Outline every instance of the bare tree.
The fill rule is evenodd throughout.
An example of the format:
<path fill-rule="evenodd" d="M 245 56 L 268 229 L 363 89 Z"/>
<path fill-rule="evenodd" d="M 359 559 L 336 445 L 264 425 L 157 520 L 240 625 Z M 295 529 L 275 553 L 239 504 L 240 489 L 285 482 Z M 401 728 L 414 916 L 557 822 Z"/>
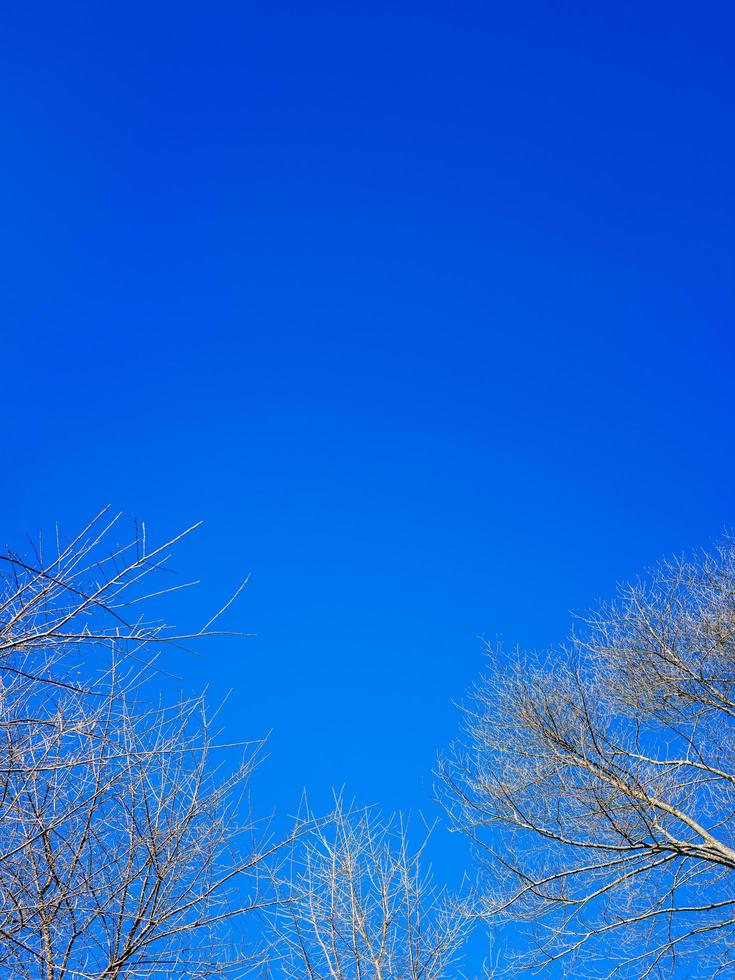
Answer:
<path fill-rule="evenodd" d="M 39 547 L 31 561 L 10 553 L 3 557 L 7 572 L 0 604 L 0 967 L 4 976 L 47 980 L 188 977 L 242 975 L 254 949 L 245 947 L 242 914 L 265 901 L 259 891 L 258 868 L 277 847 L 255 840 L 243 798 L 259 746 L 240 746 L 241 764 L 227 774 L 213 755 L 220 746 L 202 698 L 166 705 L 150 688 L 151 668 L 161 643 L 179 646 L 188 639 L 136 613 L 141 603 L 172 588 L 147 585 L 150 575 L 164 572 L 169 545 L 148 551 L 142 529 L 128 545 L 105 550 L 113 523 L 97 519 L 67 546 L 57 542 L 49 562 Z M 210 635 L 218 613 L 193 638 Z"/>
<path fill-rule="evenodd" d="M 460 951 L 468 926 L 456 905 L 432 881 L 430 870 L 421 868 L 425 842 L 417 851 L 410 851 L 406 828 L 401 820 L 385 823 L 371 811 L 349 812 L 338 799 L 334 813 L 325 821 L 308 821 L 313 829 L 292 852 L 290 875 L 279 883 L 280 902 L 276 918 L 273 960 L 277 976 L 337 980 L 368 978 L 379 980 L 435 980 L 447 976 Z"/>
<path fill-rule="evenodd" d="M 16 975 L 56 980 L 63 977 L 221 976 L 227 968 L 242 967 L 246 955 L 233 940 L 229 920 L 259 903 L 255 873 L 263 854 L 245 847 L 238 852 L 238 837 L 251 828 L 242 826 L 241 795 L 256 759 L 250 752 L 236 772 L 222 777 L 210 758 L 213 748 L 209 722 L 202 700 L 166 706 L 138 704 L 115 690 L 93 705 L 65 694 L 45 720 L 43 739 L 38 725 L 12 748 L 15 765 L 5 778 L 0 875 L 3 897 L 0 921 L 5 966 Z M 247 877 L 252 897 L 244 899 L 243 878 Z"/>
<path fill-rule="evenodd" d="M 466 735 L 441 772 L 455 820 L 471 837 L 486 862 L 479 912 L 497 926 L 506 921 L 527 923 L 533 942 L 517 959 L 507 958 L 507 968 L 566 969 L 574 976 L 733 976 L 735 967 L 735 546 L 728 540 L 714 554 L 662 564 L 648 583 L 623 588 L 617 602 L 599 609 L 567 647 L 545 657 L 515 655 L 508 664 L 499 654 L 466 713 Z"/>

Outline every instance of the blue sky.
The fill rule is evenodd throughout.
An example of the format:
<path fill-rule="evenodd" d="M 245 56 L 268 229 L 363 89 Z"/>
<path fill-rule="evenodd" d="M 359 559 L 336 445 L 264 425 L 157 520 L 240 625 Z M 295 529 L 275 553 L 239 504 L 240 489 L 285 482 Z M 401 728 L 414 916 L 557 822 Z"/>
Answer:
<path fill-rule="evenodd" d="M 143 520 L 157 540 L 203 517 L 206 526 L 180 551 L 176 567 L 204 584 L 171 610 L 184 625 L 203 623 L 247 571 L 253 577 L 227 622 L 258 637 L 209 645 L 205 657 L 176 660 L 183 686 L 234 692 L 224 716 L 229 734 L 247 739 L 272 731 L 271 756 L 255 784 L 256 807 L 289 810 L 305 785 L 319 798 L 343 783 L 361 801 L 430 812 L 433 760 L 457 731 L 457 700 L 482 670 L 482 638 L 539 647 L 564 638 L 571 609 L 583 609 L 662 555 L 710 542 L 733 522 L 733 237 L 735 164 L 733 15 L 729 5 L 449 4 L 149 3 L 15 4 L 2 17 L 3 212 L 1 304 L 5 477 L 0 488 L 3 539 L 18 546 L 24 534 L 59 520 L 69 533 L 105 503 Z M 456 853 L 441 835 L 435 844 L 439 866 L 456 864 Z"/>

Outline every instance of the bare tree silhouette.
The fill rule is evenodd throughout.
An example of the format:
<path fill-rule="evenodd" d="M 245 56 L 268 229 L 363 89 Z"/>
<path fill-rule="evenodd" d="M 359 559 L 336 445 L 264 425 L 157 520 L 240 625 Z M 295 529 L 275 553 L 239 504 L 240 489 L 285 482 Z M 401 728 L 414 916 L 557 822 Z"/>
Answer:
<path fill-rule="evenodd" d="M 674 976 L 680 965 L 688 977 L 730 976 L 735 968 L 735 821 L 735 546 L 726 540 L 716 553 L 660 565 L 649 583 L 623 587 L 618 601 L 598 610 L 568 647 L 546 657 L 498 656 L 465 714 L 466 734 L 441 769 L 447 801 L 457 823 L 474 841 L 485 867 L 480 910 L 490 923 L 522 922 L 532 931 L 533 943 L 508 964 L 509 971 L 566 967 L 573 976 Z"/>

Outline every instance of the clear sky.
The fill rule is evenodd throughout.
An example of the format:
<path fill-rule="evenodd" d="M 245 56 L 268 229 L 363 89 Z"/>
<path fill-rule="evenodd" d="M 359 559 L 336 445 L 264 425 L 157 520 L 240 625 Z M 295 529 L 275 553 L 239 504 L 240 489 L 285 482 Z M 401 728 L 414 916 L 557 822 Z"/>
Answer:
<path fill-rule="evenodd" d="M 582 610 L 660 556 L 710 542 L 733 523 L 733 355 L 735 172 L 734 17 L 731 4 L 378 3 L 78 2 L 6 5 L 0 33 L 3 180 L 1 302 L 4 475 L 0 487 L 3 540 L 13 543 L 58 519 L 69 533 L 106 502 L 144 520 L 156 541 L 203 517 L 207 525 L 180 551 L 177 568 L 204 581 L 175 611 L 181 625 L 200 625 L 247 571 L 253 575 L 227 625 L 258 633 L 254 639 L 210 644 L 204 657 L 175 662 L 184 686 L 235 691 L 223 718 L 233 738 L 272 733 L 271 754 L 255 786 L 256 809 L 292 809 L 304 784 L 318 795 L 343 783 L 361 801 L 430 812 L 434 759 L 457 731 L 457 700 L 482 669 L 483 638 L 540 647 L 564 638 L 571 609 Z M 439 866 L 454 851 L 438 837 Z"/>

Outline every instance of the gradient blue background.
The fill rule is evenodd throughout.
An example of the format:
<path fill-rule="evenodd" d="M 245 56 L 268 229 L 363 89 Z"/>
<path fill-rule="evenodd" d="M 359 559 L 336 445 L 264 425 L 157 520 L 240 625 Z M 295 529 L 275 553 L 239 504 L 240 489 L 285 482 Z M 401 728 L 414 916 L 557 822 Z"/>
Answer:
<path fill-rule="evenodd" d="M 304 785 L 322 802 L 331 786 L 346 785 L 359 800 L 432 813 L 432 766 L 458 727 L 454 706 L 482 668 L 482 637 L 539 647 L 564 638 L 571 609 L 583 609 L 661 555 L 713 541 L 733 519 L 733 334 L 735 19 L 730 4 L 168 3 L 28 3 L 5 6 L 0 34 L 2 120 L 2 536 L 10 544 L 58 519 L 69 534 L 105 502 L 145 520 L 156 541 L 203 517 L 207 525 L 179 551 L 176 567 L 204 584 L 170 609 L 182 626 L 200 626 L 248 570 L 253 578 L 225 625 L 258 633 L 255 639 L 211 643 L 202 658 L 181 656 L 172 665 L 188 689 L 210 683 L 213 698 L 235 689 L 223 718 L 232 738 L 272 734 L 270 756 L 255 784 L 256 810 L 292 810 Z M 436 862 L 450 877 L 461 865 L 460 851 L 440 832 L 435 841 Z"/>

